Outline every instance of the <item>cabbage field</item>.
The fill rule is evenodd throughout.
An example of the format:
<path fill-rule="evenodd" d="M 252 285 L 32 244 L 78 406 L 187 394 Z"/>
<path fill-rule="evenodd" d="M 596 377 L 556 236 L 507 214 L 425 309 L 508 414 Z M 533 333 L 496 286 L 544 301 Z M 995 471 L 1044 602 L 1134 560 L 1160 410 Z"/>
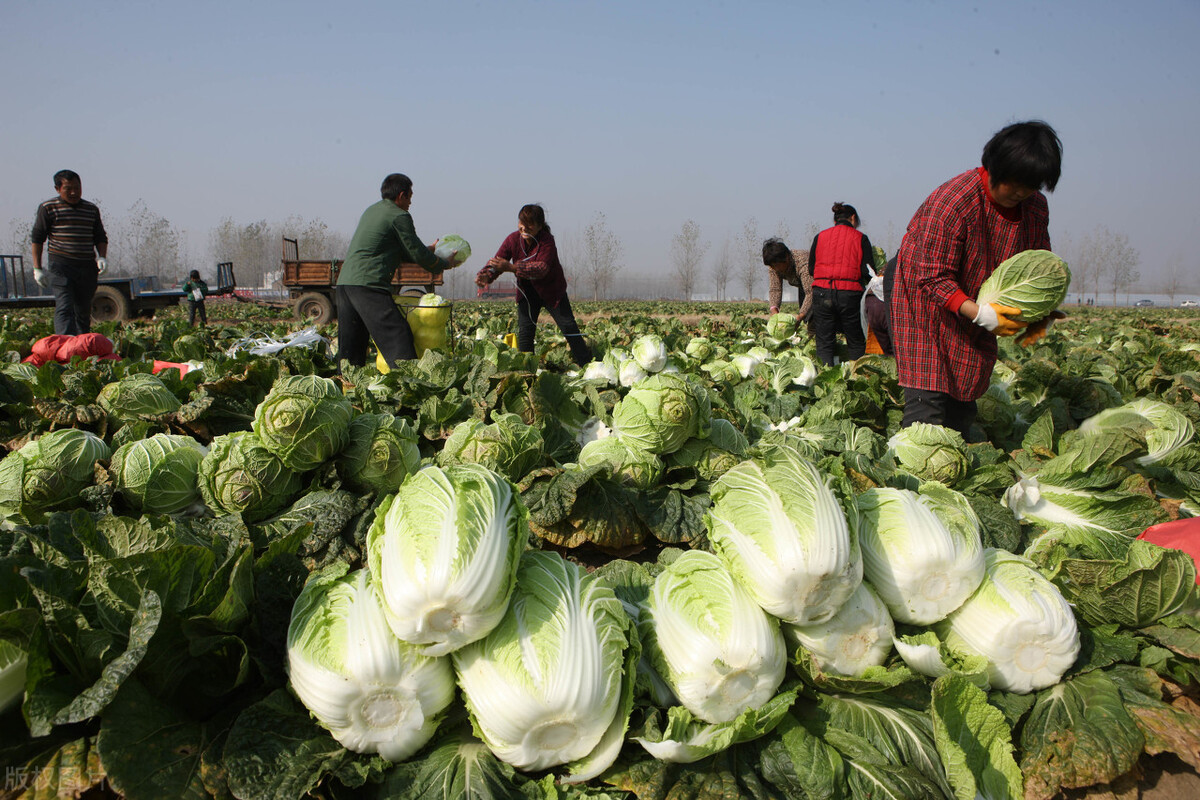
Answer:
<path fill-rule="evenodd" d="M 893 360 L 876 354 L 826 369 L 795 318 L 741 303 L 577 303 L 575 309 L 598 360 L 577 369 L 552 322 L 539 327 L 537 353 L 519 353 L 504 343 L 516 326 L 513 304 L 454 303 L 448 345 L 382 374 L 373 366 L 337 374 L 333 326 L 313 331 L 269 308 L 210 301 L 208 329 L 189 329 L 180 309 L 119 327 L 99 325 L 121 358 L 32 365 L 21 360 L 51 330 L 49 311 L 0 319 L 0 652 L 0 798 L 559 798 L 948 799 L 1134 797 L 1144 775 L 1200 770 L 1200 593 L 1191 556 L 1136 538 L 1149 526 L 1200 514 L 1200 312 L 1077 308 L 1028 350 L 1005 340 L 971 437 L 926 424 L 899 431 L 901 393 Z"/>

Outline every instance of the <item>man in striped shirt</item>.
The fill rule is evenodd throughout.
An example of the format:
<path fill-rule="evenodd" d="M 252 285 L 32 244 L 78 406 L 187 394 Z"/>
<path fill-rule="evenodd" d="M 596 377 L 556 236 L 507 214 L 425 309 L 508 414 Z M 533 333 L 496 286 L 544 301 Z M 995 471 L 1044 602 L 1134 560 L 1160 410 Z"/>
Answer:
<path fill-rule="evenodd" d="M 61 170 L 54 175 L 54 184 L 58 197 L 42 202 L 38 208 L 31 234 L 35 280 L 40 283 L 47 279 L 55 297 L 54 328 L 56 334 L 78 335 L 90 332 L 91 305 L 100 274 L 105 272 L 108 241 L 98 206 L 82 199 L 81 178 L 72 170 Z M 43 246 L 48 250 L 46 274 L 41 269 Z"/>

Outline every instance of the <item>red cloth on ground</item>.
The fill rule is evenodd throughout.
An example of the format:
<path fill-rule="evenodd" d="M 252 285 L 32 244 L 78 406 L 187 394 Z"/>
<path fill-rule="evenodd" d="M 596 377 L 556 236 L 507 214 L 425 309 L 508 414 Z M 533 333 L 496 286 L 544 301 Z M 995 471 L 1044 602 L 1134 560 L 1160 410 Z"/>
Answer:
<path fill-rule="evenodd" d="M 94 357 L 109 360 L 117 360 L 121 357 L 114 353 L 113 342 L 99 333 L 88 333 L 76 336 L 66 335 L 51 335 L 38 340 L 31 348 L 31 354 L 23 360 L 38 367 L 51 361 L 67 364 L 74 355 L 85 358 Z"/>
<path fill-rule="evenodd" d="M 1200 584 L 1200 517 L 1194 517 L 1153 525 L 1142 532 L 1137 538 L 1165 548 L 1180 550 L 1189 554 L 1197 565 L 1197 584 Z"/>

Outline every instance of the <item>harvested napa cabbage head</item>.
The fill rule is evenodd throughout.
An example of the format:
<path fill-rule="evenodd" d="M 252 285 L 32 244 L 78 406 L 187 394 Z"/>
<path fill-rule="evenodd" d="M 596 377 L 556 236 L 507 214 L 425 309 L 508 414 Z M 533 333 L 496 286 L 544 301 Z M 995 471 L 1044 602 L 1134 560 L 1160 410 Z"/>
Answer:
<path fill-rule="evenodd" d="M 989 548 L 984 553 L 986 575 L 974 594 L 934 629 L 950 649 L 987 658 L 991 687 L 1024 694 L 1056 684 L 1075 661 L 1080 651 L 1080 638 L 1073 611 L 1058 589 L 1038 572 L 1030 561 L 1004 550 Z"/>
<path fill-rule="evenodd" d="M 1049 250 L 1026 250 L 1002 261 L 980 287 L 976 302 L 980 304 L 996 304 L 1017 308 L 1022 312 L 1014 318 L 1026 322 L 1036 322 L 1046 317 L 1062 303 L 1068 292 L 1071 276 L 1067 263 Z"/>
<path fill-rule="evenodd" d="M 419 750 L 431 737 L 454 696 L 454 678 L 449 660 L 425 657 L 395 637 L 385 621 L 382 607 L 364 569 L 347 574 L 347 564 L 338 562 L 311 576 L 294 604 L 287 635 L 288 670 L 291 686 L 301 701 L 342 746 L 357 753 L 377 753 L 391 761 L 401 761 Z"/>
<path fill-rule="evenodd" d="M 289 505 L 302 486 L 301 476 L 289 468 L 251 432 L 241 431 L 215 437 L 197 472 L 200 492 L 207 506 L 216 514 L 240 513 L 247 522 L 266 519 Z"/>
<path fill-rule="evenodd" d="M 9 707 L 21 703 L 24 695 L 27 671 L 28 657 L 26 652 L 8 641 L 0 640 L 0 712 L 7 711 Z"/>
<path fill-rule="evenodd" d="M 154 419 L 179 410 L 183 404 L 158 377 L 150 373 L 135 373 L 103 387 L 97 395 L 97 403 L 110 416 L 124 422 L 128 422 L 140 419 Z"/>
<path fill-rule="evenodd" d="M 462 692 L 475 729 L 496 757 L 523 770 L 541 770 L 570 763 L 571 781 L 585 781 L 608 769 L 619 754 L 632 707 L 633 689 L 640 646 L 633 624 L 610 584 L 598 573 L 589 573 L 552 552 L 531 550 L 523 555 L 511 604 L 499 625 L 486 637 L 454 652 L 453 659 Z"/>
<path fill-rule="evenodd" d="M 285 465 L 299 473 L 314 469 L 339 453 L 348 441 L 350 424 L 353 414 L 352 404 L 333 380 L 313 375 L 292 375 L 279 378 L 255 410 L 252 429 L 265 446 L 275 452 Z"/>
<path fill-rule="evenodd" d="M 870 489 L 857 497 L 861 517 L 860 538 L 865 575 L 896 620 L 915 625 L 928 625 L 943 619 L 975 591 L 983 577 L 984 565 L 979 521 L 965 497 L 937 483 L 922 484 L 920 494 L 909 490 L 886 487 Z"/>
<path fill-rule="evenodd" d="M 618 369 L 618 379 L 621 386 L 630 387 L 647 377 L 648 373 L 645 370 L 635 359 L 630 358 L 620 362 Z"/>
<path fill-rule="evenodd" d="M 633 341 L 630 350 L 633 358 L 646 373 L 660 372 L 667 365 L 668 353 L 666 346 L 662 338 L 656 334 L 643 334 Z"/>
<path fill-rule="evenodd" d="M 648 490 L 657 486 L 663 476 L 664 466 L 662 460 L 657 455 L 635 448 L 629 448 L 617 435 L 591 441 L 584 445 L 577 460 L 581 467 L 603 466 L 612 477 L 635 488 Z"/>
<path fill-rule="evenodd" d="M 904 470 L 924 480 L 940 482 L 950 486 L 965 477 L 969 469 L 965 440 L 958 431 L 939 425 L 918 422 L 896 432 L 888 442 L 889 451 Z"/>
<path fill-rule="evenodd" d="M 766 325 L 766 331 L 767 335 L 774 339 L 780 340 L 789 338 L 795 333 L 797 326 L 797 320 L 795 315 L 788 313 L 779 312 L 770 316 Z"/>
<path fill-rule="evenodd" d="M 114 476 L 117 491 L 134 509 L 142 513 L 173 514 L 184 510 L 201 499 L 198 481 L 199 466 L 209 450 L 189 436 L 159 433 L 147 438 L 130 442 L 120 447 L 113 453 L 110 469 Z"/>
<path fill-rule="evenodd" d="M 585 367 L 582 374 L 582 379 L 590 381 L 600 381 L 608 385 L 618 384 L 619 376 L 616 368 L 605 361 L 591 361 Z"/>
<path fill-rule="evenodd" d="M 389 625 L 400 639 L 418 646 L 426 655 L 441 656 L 485 636 L 503 617 L 513 589 L 519 557 L 529 539 L 528 512 L 511 484 L 498 474 L 480 465 L 465 464 L 445 467 L 427 467 L 408 477 L 395 496 L 382 502 L 367 537 L 367 557 L 373 580 L 380 591 Z"/>
<path fill-rule="evenodd" d="M 734 576 L 769 614 L 799 625 L 827 621 L 857 588 L 864 574 L 852 507 L 849 514 L 816 466 L 788 447 L 778 447 L 762 458 L 743 462 L 725 472 L 711 487 L 712 504 L 705 519 L 715 553 L 725 561 Z"/>
<path fill-rule="evenodd" d="M 1129 415 L 1134 415 L 1140 423 L 1141 435 L 1145 440 L 1147 453 L 1135 459 L 1138 464 L 1145 465 L 1156 463 L 1190 442 L 1194 436 L 1194 426 L 1187 417 L 1171 405 L 1148 398 L 1138 398 L 1121 406 L 1104 410 L 1083 421 L 1078 428 L 1080 433 L 1089 436 L 1104 436 L 1113 425 L 1125 425 L 1130 419 Z"/>
<path fill-rule="evenodd" d="M 786 638 L 810 652 L 818 667 L 825 672 L 851 677 L 860 676 L 869 667 L 882 665 L 891 651 L 894 637 L 894 624 L 886 606 L 865 580 L 830 619 L 825 622 L 802 626 L 784 623 L 783 632 Z"/>
<path fill-rule="evenodd" d="M 460 236 L 451 234 L 440 238 L 435 247 L 435 255 L 449 262 L 451 267 L 457 267 L 464 263 L 471 254 L 471 248 L 468 242 Z"/>
<path fill-rule="evenodd" d="M 78 504 L 80 491 L 94 482 L 96 461 L 109 458 L 110 447 L 93 433 L 74 428 L 64 428 L 48 432 L 0 460 L 0 513 L 19 514 L 27 518 L 45 511 Z"/>
<path fill-rule="evenodd" d="M 364 413 L 356 416 L 349 426 L 348 443 L 337 458 L 336 465 L 339 476 L 349 487 L 361 492 L 374 492 L 387 493 L 396 491 L 406 477 L 419 469 L 421 460 L 416 429 L 408 419 L 385 413 Z"/>
<path fill-rule="evenodd" d="M 706 337 L 693 337 L 685 347 L 684 352 L 687 357 L 699 361 L 707 361 L 714 353 L 714 348 L 710 340 Z"/>
<path fill-rule="evenodd" d="M 777 621 L 769 616 L 740 584 L 716 555 L 694 550 L 683 553 L 656 577 L 647 604 L 647 614 L 639 626 L 650 660 L 684 707 L 705 722 L 718 723 L 731 721 L 746 710 L 760 707 L 773 697 L 783 679 L 787 654 Z"/>
<path fill-rule="evenodd" d="M 539 428 L 525 424 L 519 415 L 508 413 L 495 413 L 491 425 L 476 417 L 456 425 L 437 457 L 438 464 L 443 466 L 469 463 L 480 464 L 516 483 L 542 462 L 544 454 L 543 436 Z"/>
<path fill-rule="evenodd" d="M 677 373 L 659 373 L 638 381 L 614 407 L 612 428 L 630 447 L 637 447 L 651 453 L 664 454 L 677 450 L 692 436 L 708 436 L 711 423 L 711 405 L 706 390 Z"/>

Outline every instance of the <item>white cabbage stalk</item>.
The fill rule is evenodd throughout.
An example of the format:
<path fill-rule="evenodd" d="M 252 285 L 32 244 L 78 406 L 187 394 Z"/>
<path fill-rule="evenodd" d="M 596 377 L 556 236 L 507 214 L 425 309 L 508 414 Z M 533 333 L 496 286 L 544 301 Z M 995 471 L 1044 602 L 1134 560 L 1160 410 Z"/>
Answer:
<path fill-rule="evenodd" d="M 978 521 L 968 507 L 947 509 L 943 515 L 955 518 L 950 525 L 935 513 L 936 502 L 930 497 L 907 490 L 885 487 L 868 490 L 858 497 L 858 506 L 862 516 L 860 539 L 865 574 L 896 620 L 915 625 L 927 625 L 939 621 L 961 605 L 979 585 L 984 571 L 982 546 Z"/>
<path fill-rule="evenodd" d="M 634 360 L 648 373 L 661 372 L 667 364 L 668 356 L 667 348 L 662 338 L 655 334 L 643 334 L 634 341 L 631 347 L 631 352 Z"/>
<path fill-rule="evenodd" d="M 1126 531 L 1124 518 L 1110 509 L 1111 503 L 1093 489 L 1075 489 L 1065 486 L 1042 482 L 1035 476 L 1022 478 L 1006 491 L 1001 502 L 1011 510 L 1019 521 L 1030 521 L 1048 528 L 1059 527 L 1097 531 L 1107 533 L 1122 533 Z"/>
<path fill-rule="evenodd" d="M 698 718 L 711 723 L 729 722 L 748 709 L 757 709 L 773 697 L 784 676 L 786 651 L 777 621 L 769 617 L 714 554 L 696 550 L 685 552 L 656 577 L 648 603 L 649 649 L 652 662 L 671 687 L 682 705 Z"/>
<path fill-rule="evenodd" d="M 486 637 L 453 653 L 458 680 L 477 732 L 497 758 L 523 770 L 541 770 L 570 763 L 572 781 L 588 780 L 608 768 L 619 754 L 631 712 L 635 666 L 640 650 L 632 623 L 610 585 L 598 573 L 589 573 L 552 552 L 531 550 L 522 557 L 515 594 L 503 621 Z"/>
<path fill-rule="evenodd" d="M 0 712 L 6 711 L 9 707 L 21 703 L 24 696 L 28 658 L 26 653 L 16 645 L 0 639 Z"/>
<path fill-rule="evenodd" d="M 743 462 L 727 471 L 711 488 L 713 503 L 705 519 L 714 549 L 764 610 L 788 622 L 804 625 L 827 621 L 854 592 L 862 580 L 863 566 L 855 526 L 857 517 L 848 518 L 839 501 L 815 466 L 791 449 L 779 448 L 768 458 Z"/>
<path fill-rule="evenodd" d="M 512 485 L 500 475 L 476 463 L 426 468 L 408 477 L 392 500 L 381 504 L 367 540 L 369 566 L 382 597 L 389 625 L 400 639 L 422 647 L 425 655 L 441 656 L 486 635 L 503 617 L 513 588 L 519 556 L 529 539 L 528 513 Z"/>
<path fill-rule="evenodd" d="M 364 569 L 346 575 L 346 564 L 340 564 L 310 577 L 293 608 L 287 636 L 288 667 L 291 686 L 301 701 L 340 744 L 357 753 L 377 753 L 391 761 L 403 760 L 421 748 L 434 734 L 442 713 L 454 698 L 454 683 L 450 660 L 427 658 L 395 637 L 386 621 L 377 596 Z"/>
<path fill-rule="evenodd" d="M 851 677 L 860 675 L 869 667 L 882 665 L 891 651 L 894 637 L 893 621 L 885 605 L 865 580 L 830 620 L 812 625 L 798 626 L 784 623 L 784 635 L 810 652 L 817 664 L 823 671 Z"/>
<path fill-rule="evenodd" d="M 630 387 L 647 376 L 648 374 L 636 360 L 630 358 L 620 363 L 619 370 L 619 382 L 621 386 Z"/>
<path fill-rule="evenodd" d="M 1080 637 L 1072 609 L 1059 590 L 1026 559 L 1001 549 L 988 548 L 985 553 L 986 576 L 976 592 L 957 610 L 935 628 L 950 649 L 986 657 L 991 686 L 1005 691 L 1028 693 L 1056 684 L 1075 661 L 1080 652 Z"/>
<path fill-rule="evenodd" d="M 943 662 L 940 651 L 937 646 L 931 643 L 906 641 L 902 638 L 895 638 L 893 644 L 907 666 L 919 673 L 935 679 L 951 673 L 951 669 Z"/>

